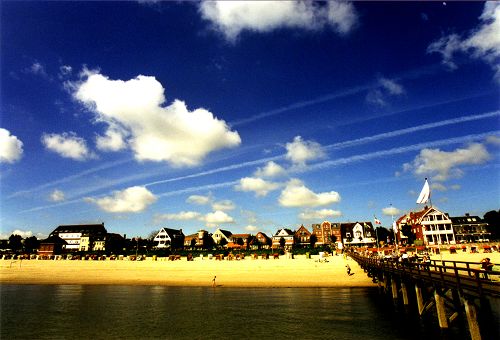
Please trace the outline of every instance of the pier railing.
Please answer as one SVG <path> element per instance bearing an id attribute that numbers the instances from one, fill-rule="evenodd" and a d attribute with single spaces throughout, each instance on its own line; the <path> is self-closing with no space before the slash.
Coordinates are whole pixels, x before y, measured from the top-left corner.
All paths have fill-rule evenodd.
<path id="1" fill-rule="evenodd" d="M 480 263 L 456 261 L 445 261 L 433 260 L 429 263 L 407 262 L 403 263 L 389 259 L 385 259 L 366 257 L 356 253 L 350 253 L 349 256 L 355 260 L 361 267 L 373 275 L 380 273 L 386 273 L 417 281 L 421 281 L 442 287 L 456 289 L 463 294 L 476 297 L 480 297 L 484 295 L 500 297 L 500 282 L 496 280 L 500 279 L 500 271 L 486 271 L 480 268 Z"/>

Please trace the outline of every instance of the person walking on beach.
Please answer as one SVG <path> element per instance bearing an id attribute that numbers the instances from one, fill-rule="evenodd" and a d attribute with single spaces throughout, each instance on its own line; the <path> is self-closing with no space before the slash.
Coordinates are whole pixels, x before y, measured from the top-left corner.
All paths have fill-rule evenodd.
<path id="1" fill-rule="evenodd" d="M 350 277 L 351 273 L 351 269 L 349 265 L 347 263 L 346 265 L 347 273 Z"/>
<path id="2" fill-rule="evenodd" d="M 212 281 L 212 287 L 215 288 L 216 286 L 216 277 L 215 275 Z"/>

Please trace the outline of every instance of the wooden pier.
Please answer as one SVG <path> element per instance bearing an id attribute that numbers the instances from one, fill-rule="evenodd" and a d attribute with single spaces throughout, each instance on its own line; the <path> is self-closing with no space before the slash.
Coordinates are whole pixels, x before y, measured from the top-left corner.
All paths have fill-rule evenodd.
<path id="1" fill-rule="evenodd" d="M 401 297 L 404 305 L 408 306 L 410 302 L 409 294 L 414 290 L 419 315 L 436 310 L 439 326 L 444 330 L 460 315 L 465 314 L 470 334 L 472 340 L 482 339 L 477 316 L 478 306 L 477 301 L 486 306 L 490 299 L 498 299 L 500 295 L 500 282 L 492 280 L 500 278 L 500 271 L 486 271 L 479 269 L 479 263 L 452 261 L 438 261 L 434 260 L 429 263 L 415 263 L 411 262 L 403 263 L 389 259 L 384 259 L 373 257 L 367 257 L 351 251 L 348 255 L 358 263 L 380 288 L 384 292 L 392 294 L 393 300 Z"/>

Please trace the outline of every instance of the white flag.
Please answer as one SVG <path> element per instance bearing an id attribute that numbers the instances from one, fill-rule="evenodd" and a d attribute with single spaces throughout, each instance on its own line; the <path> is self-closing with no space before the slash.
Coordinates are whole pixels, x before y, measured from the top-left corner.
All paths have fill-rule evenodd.
<path id="1" fill-rule="evenodd" d="M 398 233 L 398 228 L 395 220 L 393 223 L 393 227 L 394 233 Z"/>
<path id="2" fill-rule="evenodd" d="M 427 202 L 429 200 L 430 196 L 430 188 L 428 182 L 426 177 L 424 185 L 420 194 L 416 202 L 418 204 L 423 204 Z"/>

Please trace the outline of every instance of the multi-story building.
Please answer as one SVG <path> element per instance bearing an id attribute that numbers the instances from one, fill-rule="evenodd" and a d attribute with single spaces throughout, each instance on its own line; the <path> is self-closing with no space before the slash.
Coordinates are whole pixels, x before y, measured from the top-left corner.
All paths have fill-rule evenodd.
<path id="1" fill-rule="evenodd" d="M 340 223 L 341 234 L 341 238 L 344 245 L 356 246 L 375 245 L 377 241 L 375 231 L 371 222 L 357 222 L 353 223 Z"/>
<path id="2" fill-rule="evenodd" d="M 252 240 L 251 239 L 250 245 L 252 249 L 269 249 L 269 248 L 272 244 L 272 239 L 268 237 L 265 233 L 261 232 L 258 232 Z"/>
<path id="3" fill-rule="evenodd" d="M 456 244 L 455 234 L 454 233 L 451 220 L 448 215 L 434 207 L 425 206 L 421 211 L 409 213 L 400 217 L 396 222 L 398 230 L 396 236 L 399 243 L 404 240 L 401 229 L 404 225 L 410 225 L 416 240 L 422 240 L 424 244 L 428 245 L 451 244 Z"/>
<path id="4" fill-rule="evenodd" d="M 175 249 L 183 247 L 185 237 L 181 229 L 179 230 L 167 228 L 162 228 L 153 239 L 154 247 L 161 249 L 162 248 L 171 248 Z"/>
<path id="5" fill-rule="evenodd" d="M 219 227 L 212 235 L 213 240 L 216 245 L 227 244 L 230 242 L 230 238 L 232 234 L 230 231 L 220 229 Z"/>
<path id="6" fill-rule="evenodd" d="M 491 234 L 488 230 L 488 224 L 481 219 L 477 216 L 470 216 L 470 214 L 466 213 L 465 216 L 454 217 L 450 217 L 457 242 L 461 243 L 472 242 L 487 242 L 491 239 Z"/>
<path id="7" fill-rule="evenodd" d="M 280 242 L 282 238 L 285 240 L 285 247 L 288 248 L 292 248 L 294 244 L 294 233 L 292 230 L 285 228 L 280 228 L 272 238 L 272 248 L 277 248 L 281 247 L 281 246 Z"/>
<path id="8" fill-rule="evenodd" d="M 105 236 L 107 232 L 104 226 L 104 223 L 100 224 L 92 224 L 70 225 L 64 225 L 58 226 L 55 230 L 50 233 L 49 237 L 53 236 L 57 236 L 67 242 L 64 246 L 65 251 L 80 251 L 80 244 L 82 240 L 82 236 L 85 244 L 86 250 L 90 250 L 94 240 Z"/>
<path id="9" fill-rule="evenodd" d="M 301 227 L 295 231 L 294 238 L 295 236 L 295 246 L 301 247 L 305 247 L 310 245 L 310 242 L 311 232 L 301 224 Z"/>
<path id="10" fill-rule="evenodd" d="M 312 234 L 316 236 L 316 245 L 329 245 L 333 243 L 333 239 L 337 239 L 335 241 L 341 240 L 341 229 L 339 223 L 331 223 L 327 221 L 322 222 L 324 223 L 318 224 L 312 224 Z"/>

